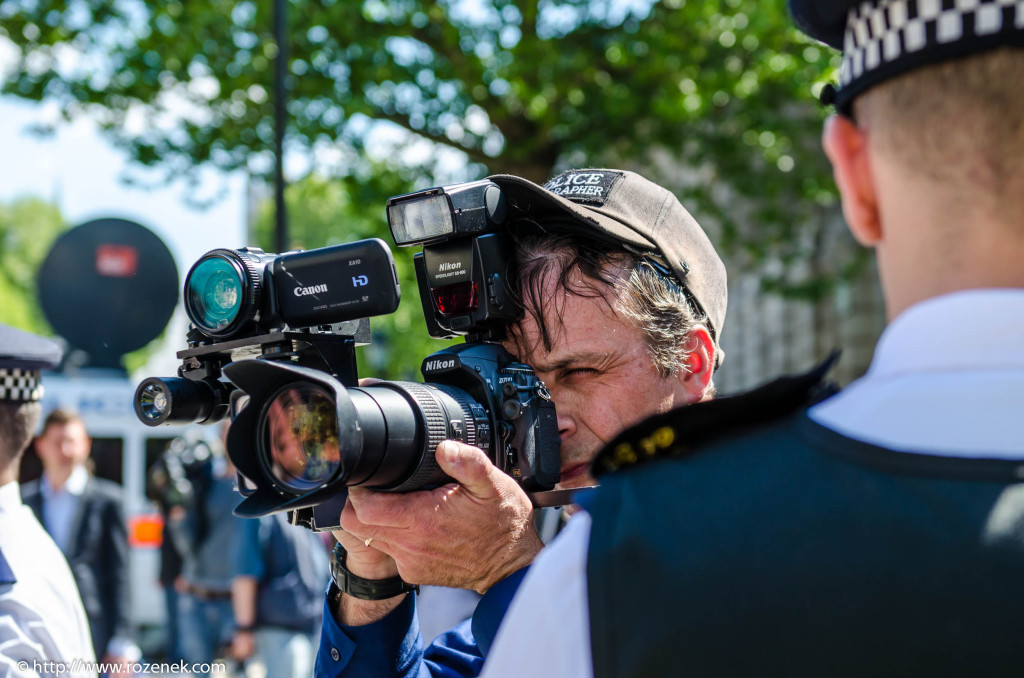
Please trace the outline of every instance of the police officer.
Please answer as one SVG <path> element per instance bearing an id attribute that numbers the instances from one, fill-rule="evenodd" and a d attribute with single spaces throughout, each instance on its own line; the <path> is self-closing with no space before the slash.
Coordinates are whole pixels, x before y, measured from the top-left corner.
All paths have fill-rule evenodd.
<path id="1" fill-rule="evenodd" d="M 61 357 L 60 347 L 50 340 L 0 324 L 0 648 L 0 675 L 55 675 L 59 672 L 70 672 L 70 666 L 59 667 L 53 663 L 94 662 L 94 656 L 88 623 L 77 588 L 64 556 L 27 506 L 22 504 L 18 479 L 19 460 L 31 439 L 40 414 L 42 390 L 40 370 L 56 367 Z M 94 668 L 80 666 L 78 675 L 96 676 Z"/>
<path id="2" fill-rule="evenodd" d="M 821 372 L 780 381 L 746 396 L 705 403 L 652 418 L 606 446 L 594 464 L 602 483 L 589 507 L 589 520 L 576 519 L 538 559 L 506 618 L 482 675 L 634 676 L 697 675 L 875 676 L 1019 675 L 1024 659 L 1019 629 L 1024 613 L 1024 427 L 1024 171 L 1024 4 L 1018 2 L 914 0 L 790 0 L 796 22 L 810 35 L 844 51 L 839 85 L 828 90 L 838 112 L 826 122 L 823 142 L 842 195 L 844 215 L 855 238 L 876 250 L 889 320 L 868 373 L 841 393 L 820 402 Z M 585 586 L 567 587 L 565 572 L 586 571 Z M 570 609 L 555 628 L 547 610 Z"/>

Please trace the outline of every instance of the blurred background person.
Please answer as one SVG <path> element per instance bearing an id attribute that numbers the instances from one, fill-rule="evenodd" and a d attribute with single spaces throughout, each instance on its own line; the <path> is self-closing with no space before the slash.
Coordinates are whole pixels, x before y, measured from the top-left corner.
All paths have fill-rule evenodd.
<path id="1" fill-rule="evenodd" d="M 327 551 L 318 535 L 302 527 L 290 525 L 285 512 L 243 521 L 243 535 L 236 550 L 236 577 L 231 585 L 236 626 L 231 654 L 242 663 L 255 656 L 265 667 L 267 678 L 307 678 L 312 675 L 322 616 L 323 595 L 329 576 L 327 565 Z"/>
<path id="2" fill-rule="evenodd" d="M 222 444 L 196 439 L 179 438 L 171 443 L 162 460 L 167 474 L 165 501 L 171 505 L 168 511 L 167 536 L 182 557 L 181 572 L 175 583 L 179 617 L 178 635 L 183 659 L 191 663 L 209 663 L 220 657 L 230 642 L 234 628 L 231 600 L 231 582 L 234 575 L 234 563 L 231 556 L 241 535 L 244 522 L 231 513 L 239 498 L 235 490 L 235 470 L 224 453 Z"/>
<path id="3" fill-rule="evenodd" d="M 120 489 L 115 483 L 94 477 L 88 469 L 91 441 L 81 417 L 72 412 L 57 408 L 47 416 L 40 434 L 35 441 L 35 450 L 43 466 L 43 477 L 25 485 L 22 494 L 24 500 L 64 554 L 73 573 L 89 623 L 96 657 L 111 662 L 132 662 L 140 659 L 140 651 L 132 639 L 129 618 L 128 542 Z"/>
<path id="4" fill-rule="evenodd" d="M 180 597 L 184 588 L 184 581 L 181 576 L 183 555 L 171 533 L 172 514 L 175 519 L 180 519 L 182 514 L 183 489 L 179 482 L 182 470 L 180 466 L 169 463 L 172 442 L 164 453 L 153 465 L 147 474 L 146 497 L 156 504 L 163 519 L 164 529 L 160 547 L 160 559 L 159 582 L 164 594 L 166 617 L 163 654 L 165 659 L 172 662 L 184 659 L 184 653 L 181 644 Z"/>

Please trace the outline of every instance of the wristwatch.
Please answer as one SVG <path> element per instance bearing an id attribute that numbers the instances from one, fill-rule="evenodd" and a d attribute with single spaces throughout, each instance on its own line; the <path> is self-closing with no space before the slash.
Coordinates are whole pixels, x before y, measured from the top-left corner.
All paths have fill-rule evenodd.
<path id="1" fill-rule="evenodd" d="M 398 576 L 379 580 L 372 580 L 363 578 L 350 572 L 345 565 L 345 561 L 347 553 L 339 542 L 330 553 L 330 569 L 333 581 L 340 591 L 358 599 L 374 601 L 388 599 L 409 592 L 417 592 L 419 587 L 415 585 L 410 585 Z"/>

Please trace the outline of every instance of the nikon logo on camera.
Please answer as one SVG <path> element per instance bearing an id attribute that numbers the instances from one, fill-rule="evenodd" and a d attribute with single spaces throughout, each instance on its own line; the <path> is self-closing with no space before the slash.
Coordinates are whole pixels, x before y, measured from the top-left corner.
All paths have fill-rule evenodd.
<path id="1" fill-rule="evenodd" d="M 294 293 L 296 296 L 315 295 L 313 294 L 325 293 L 329 290 L 326 284 L 321 284 L 307 287 L 301 287 L 295 288 Z"/>
<path id="2" fill-rule="evenodd" d="M 458 361 L 452 357 L 448 359 L 436 359 L 424 361 L 423 372 L 428 373 L 450 370 L 458 366 Z"/>

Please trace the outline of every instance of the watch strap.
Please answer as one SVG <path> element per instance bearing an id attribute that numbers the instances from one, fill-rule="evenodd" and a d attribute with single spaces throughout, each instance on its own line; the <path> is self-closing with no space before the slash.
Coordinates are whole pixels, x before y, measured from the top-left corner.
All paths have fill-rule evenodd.
<path id="1" fill-rule="evenodd" d="M 409 584 L 397 576 L 386 579 L 374 580 L 363 578 L 350 572 L 347 568 L 345 562 L 347 553 L 339 542 L 331 552 L 330 561 L 330 568 L 333 581 L 340 591 L 355 598 L 372 601 L 388 599 L 405 593 L 418 591 L 418 586 Z"/>

